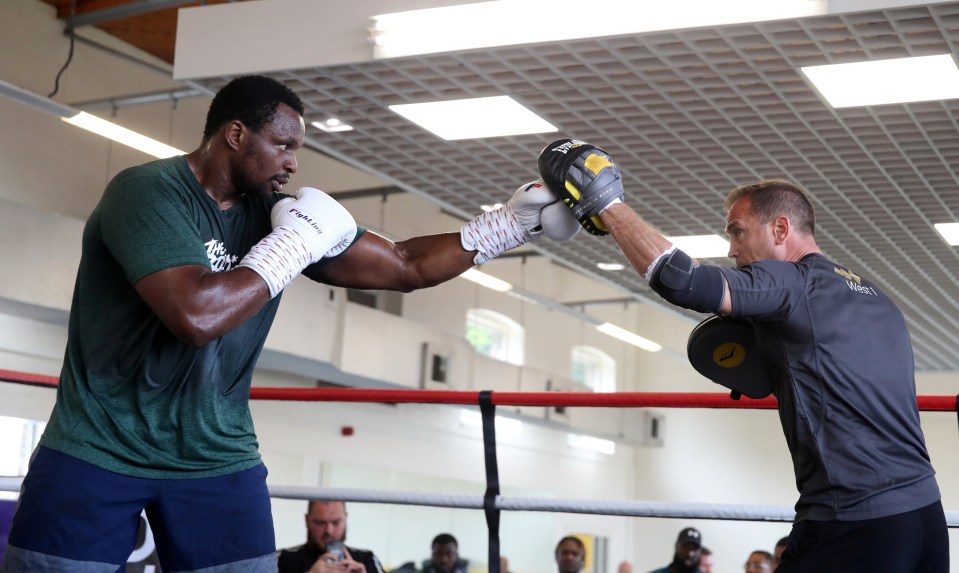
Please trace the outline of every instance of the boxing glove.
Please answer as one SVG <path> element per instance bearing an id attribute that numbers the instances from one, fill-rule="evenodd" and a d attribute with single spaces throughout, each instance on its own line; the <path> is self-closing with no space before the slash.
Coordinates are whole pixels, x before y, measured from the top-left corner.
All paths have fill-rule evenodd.
<path id="1" fill-rule="evenodd" d="M 615 202 L 621 202 L 624 194 L 620 170 L 605 151 L 585 142 L 573 139 L 562 139 L 553 142 L 544 148 L 538 157 L 538 165 L 541 176 L 548 187 L 560 197 L 583 227 L 592 234 L 601 236 L 609 233 L 599 216 L 604 209 Z"/>
<path id="2" fill-rule="evenodd" d="M 500 208 L 481 214 L 463 226 L 460 233 L 461 244 L 465 250 L 478 252 L 474 259 L 474 264 L 482 264 L 502 253 L 537 239 L 543 235 L 544 229 L 541 220 L 541 213 L 545 207 L 558 201 L 557 196 L 544 186 L 540 180 L 536 180 L 519 187 L 513 194 L 509 201 Z"/>
<path id="3" fill-rule="evenodd" d="M 310 262 L 314 263 L 325 257 L 332 257 L 342 252 L 352 242 L 358 230 L 355 221 L 349 212 L 333 198 L 319 189 L 308 187 L 303 187 L 297 190 L 296 199 L 291 197 L 280 200 L 271 210 L 271 218 L 274 229 L 285 226 L 300 235 L 310 253 Z"/>
<path id="4" fill-rule="evenodd" d="M 347 248 L 355 238 L 357 229 L 355 221 L 348 211 L 327 194 L 315 188 L 303 187 L 297 191 L 296 198 L 290 197 L 278 201 L 271 211 L 273 231 L 251 248 L 238 265 L 254 270 L 266 283 L 269 288 L 271 298 L 276 296 L 307 266 L 323 258 L 337 255 Z"/>
<path id="5" fill-rule="evenodd" d="M 570 211 L 560 200 L 558 196 L 545 186 L 542 180 L 536 180 L 521 187 L 516 191 L 508 203 L 512 206 L 514 215 L 530 236 L 531 240 L 536 240 L 544 235 L 555 240 L 568 240 L 578 233 L 580 226 Z"/>

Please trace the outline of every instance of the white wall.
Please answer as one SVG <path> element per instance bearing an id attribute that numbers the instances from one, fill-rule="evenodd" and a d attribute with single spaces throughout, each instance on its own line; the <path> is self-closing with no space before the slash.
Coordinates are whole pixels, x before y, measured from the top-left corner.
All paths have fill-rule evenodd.
<path id="1" fill-rule="evenodd" d="M 465 388 L 534 389 L 548 378 L 561 379 L 569 374 L 569 347 L 579 344 L 595 345 L 618 361 L 619 388 L 629 391 L 715 391 L 684 361 L 685 343 L 692 321 L 648 304 L 588 306 L 584 311 L 663 343 L 667 350 L 653 356 L 606 337 L 575 318 L 458 280 L 404 296 L 402 319 L 343 303 L 343 292 L 298 280 L 287 292 L 267 348 L 313 365 L 328 364 L 362 377 L 406 387 L 418 384 L 418 346 L 427 341 L 450 347 Z M 58 372 L 65 341 L 63 325 L 71 296 L 82 225 L 111 175 L 146 158 L 0 97 L 0 263 L 0 368 L 47 374 Z M 665 447 L 647 448 L 620 442 L 615 456 L 577 454 L 566 447 L 563 427 L 525 423 L 522 439 L 500 439 L 499 460 L 504 493 L 572 498 L 790 505 L 795 501 L 794 481 L 777 417 L 772 411 L 656 410 L 665 420 Z M 350 405 L 254 402 L 253 411 L 272 484 L 339 485 L 337 480 L 356 481 L 358 486 L 481 494 L 484 471 L 480 436 L 459 424 L 457 407 Z M 623 559 L 632 561 L 638 573 L 666 564 L 678 529 L 689 524 L 699 527 L 715 552 L 720 571 L 737 571 L 751 549 L 768 548 L 790 529 L 786 524 L 648 519 L 520 512 L 503 516 L 503 549 L 517 573 L 544 573 L 552 569 L 552 544 L 571 531 L 609 536 L 611 567 Z M 485 561 L 485 531 L 480 511 L 468 516 L 452 510 L 352 505 L 350 536 L 355 545 L 372 547 L 389 565 L 427 557 L 429 541 L 439 528 L 452 528 L 468 557 Z M 6 0 L 0 4 L 0 45 L 10 57 L 0 59 L 0 79 L 46 95 L 69 49 L 51 7 L 37 0 Z M 169 88 L 178 84 L 166 77 L 79 43 L 56 100 L 67 103 Z M 539 258 L 495 260 L 483 269 L 534 293 L 566 301 L 617 298 L 623 294 Z M 462 342 L 466 310 L 473 307 L 488 307 L 508 315 L 527 328 L 527 360 L 524 369 L 479 360 Z M 415 196 L 392 194 L 384 204 L 377 198 L 349 201 L 348 206 L 360 222 L 397 238 L 456 229 L 460 223 Z M 207 99 L 181 100 L 175 111 L 161 103 L 119 110 L 117 121 L 189 151 L 199 141 Z M 947 509 L 959 509 L 959 476 L 954 413 L 925 413 L 922 418 Z M 311 152 L 303 152 L 294 185 L 307 184 L 334 191 L 382 185 L 377 179 Z M 45 420 L 56 395 L 53 390 L 0 383 L 0 415 Z M 303 540 L 302 502 L 276 501 L 277 543 L 290 546 Z M 578 409 L 571 414 L 572 424 L 614 434 L 635 411 Z M 959 375 L 922 375 L 918 383 L 921 394 L 955 394 Z M 310 387 L 310 377 L 259 370 L 254 384 Z M 959 554 L 959 533 L 949 532 L 954 556 Z M 84 28 L 80 33 L 108 43 L 111 39 Z M 340 436 L 341 426 L 355 427 L 353 437 Z M 528 408 L 522 412 L 541 417 L 542 409 Z"/>

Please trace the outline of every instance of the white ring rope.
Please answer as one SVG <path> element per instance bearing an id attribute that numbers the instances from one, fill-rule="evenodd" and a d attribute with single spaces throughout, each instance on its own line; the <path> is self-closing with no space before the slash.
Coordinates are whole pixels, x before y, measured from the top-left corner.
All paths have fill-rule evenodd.
<path id="1" fill-rule="evenodd" d="M 497 496 L 494 503 L 497 509 L 511 511 L 534 511 L 659 518 L 686 518 L 740 521 L 792 522 L 795 515 L 793 508 L 778 506 L 707 503 L 675 503 L 648 501 L 610 501 L 511 497 Z M 470 509 L 483 509 L 483 495 L 444 494 L 364 489 L 305 486 L 280 486 L 274 485 L 269 487 L 271 497 L 280 499 L 341 501 L 367 503 L 380 503 Z M 19 491 L 23 477 L 0 477 L 0 491 Z M 945 511 L 948 528 L 959 528 L 959 511 Z"/>

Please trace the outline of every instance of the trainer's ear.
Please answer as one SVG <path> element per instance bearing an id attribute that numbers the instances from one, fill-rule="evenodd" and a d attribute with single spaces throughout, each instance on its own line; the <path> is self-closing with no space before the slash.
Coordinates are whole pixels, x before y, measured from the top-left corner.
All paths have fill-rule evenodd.
<path id="1" fill-rule="evenodd" d="M 772 230 L 776 244 L 779 245 L 785 242 L 791 232 L 791 223 L 786 215 L 780 215 L 773 220 L 772 225 Z"/>

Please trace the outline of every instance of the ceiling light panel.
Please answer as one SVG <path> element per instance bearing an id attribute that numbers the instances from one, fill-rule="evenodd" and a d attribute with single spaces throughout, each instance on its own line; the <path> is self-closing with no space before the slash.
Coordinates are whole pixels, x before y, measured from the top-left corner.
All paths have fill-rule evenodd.
<path id="1" fill-rule="evenodd" d="M 941 223 L 933 225 L 937 231 L 946 241 L 950 246 L 959 246 L 959 223 Z"/>
<path id="2" fill-rule="evenodd" d="M 696 258 L 718 258 L 727 256 L 730 248 L 728 241 L 717 235 L 696 235 L 692 236 L 671 236 L 665 237 L 678 248 L 682 250 L 691 257 Z"/>
<path id="3" fill-rule="evenodd" d="M 950 54 L 802 67 L 802 71 L 831 105 L 836 108 L 915 102 L 959 98 L 959 69 Z"/>
<path id="4" fill-rule="evenodd" d="M 798 17 L 825 14 L 828 7 L 827 0 L 727 0 L 723 2 L 712 0 L 675 0 L 666 3 L 631 0 L 606 0 L 594 10 L 584 11 L 582 3 L 577 0 L 551 0 L 548 10 L 538 0 L 498 0 L 377 15 L 372 17 L 371 34 L 375 58 L 388 58 L 491 47 L 632 34 L 656 31 Z"/>
<path id="5" fill-rule="evenodd" d="M 388 106 L 390 110 L 446 140 L 458 140 L 540 133 L 554 132 L 558 129 L 508 96 L 487 97 L 395 105 Z"/>

